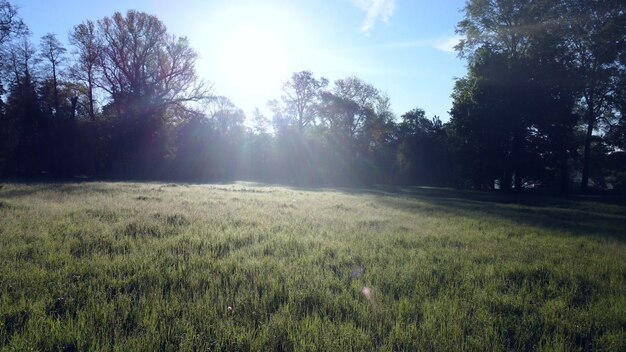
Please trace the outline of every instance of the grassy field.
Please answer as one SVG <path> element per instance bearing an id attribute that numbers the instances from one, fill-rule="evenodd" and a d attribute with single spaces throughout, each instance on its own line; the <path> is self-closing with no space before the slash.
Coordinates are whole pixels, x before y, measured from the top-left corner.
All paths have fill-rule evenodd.
<path id="1" fill-rule="evenodd" d="M 557 199 L 530 195 L 515 197 L 430 189 L 388 190 L 315 190 L 245 184 L 193 185 L 146 183 L 82 183 L 74 184 L 4 184 L 0 190 L 0 350 L 44 350 L 144 350 L 365 351 L 438 350 L 589 350 L 626 351 L 626 206 L 617 199 L 581 198 Z"/>

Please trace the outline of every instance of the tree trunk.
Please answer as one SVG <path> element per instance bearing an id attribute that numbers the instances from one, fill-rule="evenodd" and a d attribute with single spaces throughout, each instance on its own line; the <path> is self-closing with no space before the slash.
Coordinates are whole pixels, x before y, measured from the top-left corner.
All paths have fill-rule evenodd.
<path id="1" fill-rule="evenodd" d="M 93 90 L 93 81 L 91 72 L 88 72 L 88 90 L 89 108 L 89 112 L 91 120 L 95 119 L 94 105 Z"/>
<path id="2" fill-rule="evenodd" d="M 500 189 L 507 192 L 511 190 L 512 177 L 512 173 L 508 167 L 507 167 L 504 173 L 503 179 L 501 181 L 500 185 Z"/>
<path id="3" fill-rule="evenodd" d="M 582 192 L 586 192 L 588 188 L 589 173 L 590 169 L 591 147 L 591 143 L 592 137 L 595 121 L 593 100 L 587 97 L 587 131 L 585 141 L 584 152 L 583 167 L 582 172 L 581 183 L 580 188 Z"/>
<path id="4" fill-rule="evenodd" d="M 52 64 L 53 82 L 54 88 L 53 86 L 54 92 L 54 107 L 55 111 L 54 116 L 57 117 L 59 113 L 59 103 L 58 88 L 57 83 L 56 66 L 54 62 Z"/>
<path id="5" fill-rule="evenodd" d="M 71 109 L 70 116 L 73 121 L 76 115 L 77 104 L 78 100 L 78 96 L 74 96 L 72 97 L 71 98 Z"/>
<path id="6" fill-rule="evenodd" d="M 567 152 L 563 151 L 561 156 L 560 165 L 560 190 L 562 194 L 567 194 L 569 190 L 568 164 L 568 159 Z"/>
<path id="7" fill-rule="evenodd" d="M 522 191 L 522 174 L 519 168 L 515 170 L 514 177 L 514 192 L 517 193 L 521 193 Z"/>

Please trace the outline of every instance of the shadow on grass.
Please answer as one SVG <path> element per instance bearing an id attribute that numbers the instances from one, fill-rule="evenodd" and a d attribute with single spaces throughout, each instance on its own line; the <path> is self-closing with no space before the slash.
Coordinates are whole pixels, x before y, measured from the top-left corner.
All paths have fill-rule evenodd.
<path id="1" fill-rule="evenodd" d="M 535 194 L 515 194 L 476 192 L 466 192 L 449 189 L 427 188 L 406 188 L 391 190 L 375 190 L 370 193 L 383 195 L 396 196 L 424 201 L 436 207 L 440 210 L 470 217 L 503 219 L 512 222 L 568 232 L 576 235 L 596 237 L 609 237 L 622 241 L 626 241 L 626 198 L 622 196 L 550 196 Z M 386 201 L 388 205 L 406 209 L 410 204 L 398 202 Z"/>
<path id="2" fill-rule="evenodd" d="M 378 197 L 378 201 L 396 209 L 409 212 L 417 212 L 426 210 L 423 204 L 417 203 L 411 200 L 425 202 L 436 210 L 469 217 L 499 219 L 585 236 L 600 237 L 608 237 L 626 242 L 626 196 L 612 195 L 592 195 L 550 196 L 536 193 L 514 194 L 490 192 L 461 191 L 444 188 L 381 186 L 366 188 L 336 187 L 311 187 L 280 184 L 268 184 L 252 182 L 237 182 L 236 184 L 251 187 L 284 187 L 295 191 L 322 192 L 328 191 L 356 195 L 366 194 Z M 70 183 L 58 182 L 36 183 L 24 182 L 20 183 L 35 186 L 24 189 L 0 189 L 0 199 L 17 198 L 34 194 L 43 190 L 54 190 L 62 192 L 86 191 L 107 193 L 113 191 L 101 184 L 87 181 Z M 162 184 L 168 186 L 209 185 L 232 185 L 232 182 L 205 183 L 183 182 L 179 183 Z M 124 183 L 124 187 L 118 191 L 130 190 L 137 185 Z M 91 185 L 86 190 L 78 186 L 85 183 Z M 140 182 L 146 184 L 155 184 L 155 182 Z"/>
<path id="3" fill-rule="evenodd" d="M 463 216 L 485 219 L 500 219 L 517 223 L 566 232 L 581 236 L 603 238 L 611 238 L 626 242 L 626 196 L 609 194 L 581 195 L 549 195 L 531 191 L 519 194 L 499 192 L 462 191 L 449 188 L 425 187 L 407 187 L 378 185 L 370 188 L 342 187 L 313 187 L 282 185 L 293 190 L 315 192 L 331 191 L 354 195 L 366 194 L 379 197 L 378 201 L 396 209 L 411 212 L 417 212 L 427 210 L 424 206 L 410 200 L 425 202 L 436 210 Z"/>
<path id="4" fill-rule="evenodd" d="M 11 199 L 26 197 L 36 195 L 44 191 L 60 193 L 86 192 L 109 193 L 113 191 L 106 188 L 102 183 L 90 182 L 69 182 L 53 181 L 51 182 L 13 182 L 14 185 L 27 186 L 18 188 L 12 187 L 4 187 L 0 188 L 0 198 Z M 88 185 L 89 187 L 84 187 L 81 185 Z"/>

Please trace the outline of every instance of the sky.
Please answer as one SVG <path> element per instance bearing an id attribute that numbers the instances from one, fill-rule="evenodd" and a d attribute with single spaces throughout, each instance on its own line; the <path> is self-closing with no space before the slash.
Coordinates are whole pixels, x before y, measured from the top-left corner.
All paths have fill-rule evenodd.
<path id="1" fill-rule="evenodd" d="M 436 115 L 446 122 L 452 102 L 450 97 L 455 78 L 464 76 L 466 71 L 464 60 L 460 59 L 452 48 L 459 40 L 454 31 L 456 25 L 462 17 L 463 0 L 203 0 L 110 0 L 106 1 L 62 0 L 13 0 L 19 7 L 19 13 L 31 30 L 34 42 L 48 32 L 54 33 L 65 42 L 72 27 L 86 20 L 98 20 L 117 11 L 124 13 L 131 8 L 157 16 L 167 27 L 169 32 L 179 36 L 186 36 L 200 57 L 196 66 L 199 77 L 213 85 L 213 93 L 226 96 L 250 116 L 255 106 L 267 113 L 267 100 L 281 97 L 281 86 L 295 71 L 310 70 L 318 77 L 325 77 L 332 81 L 350 76 L 357 76 L 390 96 L 393 110 L 398 117 L 413 108 L 423 108 L 429 117 Z"/>

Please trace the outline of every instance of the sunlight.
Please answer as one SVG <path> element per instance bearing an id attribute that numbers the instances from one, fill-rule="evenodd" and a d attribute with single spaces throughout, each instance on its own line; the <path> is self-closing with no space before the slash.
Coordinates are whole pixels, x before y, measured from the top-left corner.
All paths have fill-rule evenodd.
<path id="1" fill-rule="evenodd" d="M 248 2 L 245 6 L 225 5 L 217 9 L 213 14 L 212 20 L 204 26 L 203 32 L 207 33 L 206 42 L 214 44 L 201 51 L 214 65 L 207 74 L 220 83 L 216 88 L 220 93 L 230 95 L 237 104 L 263 107 L 268 100 L 280 93 L 281 84 L 288 79 L 293 71 L 299 69 L 295 63 L 301 61 L 300 57 L 311 43 L 311 32 L 307 27 L 305 21 L 300 18 L 297 11 L 287 6 L 276 6 L 269 3 Z"/>
<path id="2" fill-rule="evenodd" d="M 225 35 L 218 49 L 218 64 L 222 73 L 230 79 L 233 84 L 247 91 L 262 92 L 268 86 L 278 87 L 290 71 L 290 55 L 285 43 L 278 32 L 273 31 L 269 28 L 255 27 L 251 25 L 245 25 L 235 29 Z"/>
<path id="3" fill-rule="evenodd" d="M 0 293 L 0 350 L 234 351 L 471 350 L 626 351 L 626 99 L 624 1 L 350 0 L 196 0 L 56 1 L 0 0 Z"/>

